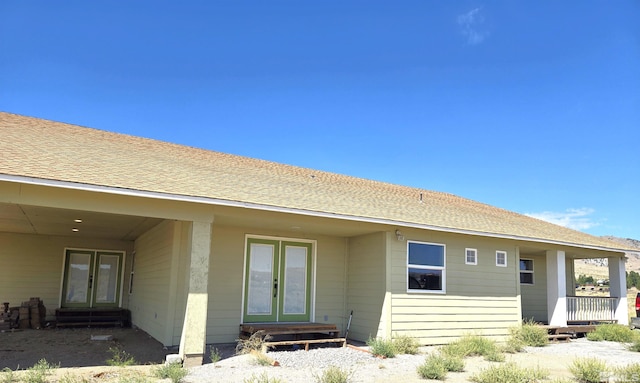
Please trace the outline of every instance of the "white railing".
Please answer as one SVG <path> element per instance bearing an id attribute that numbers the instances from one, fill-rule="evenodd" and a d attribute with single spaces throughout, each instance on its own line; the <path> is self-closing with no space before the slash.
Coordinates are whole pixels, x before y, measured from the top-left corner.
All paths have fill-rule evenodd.
<path id="1" fill-rule="evenodd" d="M 615 309 L 617 305 L 618 298 L 612 297 L 567 297 L 567 321 L 615 321 Z"/>

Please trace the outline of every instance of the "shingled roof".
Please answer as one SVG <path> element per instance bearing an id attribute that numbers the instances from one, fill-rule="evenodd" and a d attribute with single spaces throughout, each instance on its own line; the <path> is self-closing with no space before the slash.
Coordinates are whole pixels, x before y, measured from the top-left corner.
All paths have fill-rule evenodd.
<path id="1" fill-rule="evenodd" d="M 539 242 L 561 243 L 581 247 L 593 247 L 620 251 L 621 245 L 603 238 L 593 236 L 502 209 L 449 194 L 402 186 L 195 148 L 149 139 L 103 131 L 74 125 L 0 112 L 0 154 L 0 174 L 113 188 L 245 203 L 258 207 L 285 208 L 304 212 L 329 214 L 357 219 L 376 220 L 488 235 L 514 237 Z"/>

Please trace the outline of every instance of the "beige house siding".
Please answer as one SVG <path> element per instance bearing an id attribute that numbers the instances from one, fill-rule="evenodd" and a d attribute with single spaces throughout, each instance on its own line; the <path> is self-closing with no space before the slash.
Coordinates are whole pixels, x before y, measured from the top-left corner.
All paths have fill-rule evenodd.
<path id="1" fill-rule="evenodd" d="M 534 266 L 534 285 L 521 284 L 522 316 L 524 320 L 528 320 L 532 319 L 536 321 L 545 322 L 548 320 L 547 301 L 546 256 L 521 254 L 521 259 L 529 259 L 533 260 Z"/>
<path id="2" fill-rule="evenodd" d="M 518 289 L 516 249 L 513 243 L 476 237 L 442 233 L 412 232 L 405 234 L 408 240 L 442 244 L 446 245 L 446 293 L 437 293 L 407 292 L 407 241 L 392 241 L 391 247 L 392 263 L 392 335 L 407 335 L 418 339 L 423 344 L 442 344 L 447 343 L 467 333 L 476 333 L 500 339 L 507 335 L 509 327 L 516 325 L 521 321 Z M 477 265 L 465 265 L 465 248 L 474 248 L 478 250 Z M 496 266 L 496 254 L 498 250 L 507 252 L 507 267 Z"/>
<path id="3" fill-rule="evenodd" d="M 385 277 L 386 271 L 386 257 L 385 232 L 377 233 L 349 238 L 349 248 L 347 275 L 347 309 L 355 311 L 351 325 L 349 337 L 358 340 L 365 341 L 370 337 L 385 336 L 379 333 L 381 324 L 384 320 L 383 306 L 385 298 L 386 286 Z"/>
<path id="4" fill-rule="evenodd" d="M 30 297 L 41 297 L 47 310 L 47 320 L 55 320 L 55 309 L 59 308 L 60 304 L 61 285 L 63 276 L 63 266 L 65 254 L 65 248 L 75 248 L 126 251 L 128 255 L 133 248 L 133 242 L 90 238 L 79 238 L 56 236 L 45 236 L 26 234 L 0 233 L 0 278 L 3 282 L 3 287 L 0 293 L 2 302 L 9 302 L 11 307 L 18 306 L 24 301 L 28 301 Z M 123 294 L 123 307 L 126 307 L 127 295 Z M 128 285 L 128 278 L 125 278 L 124 285 Z"/>
<path id="5" fill-rule="evenodd" d="M 141 236 L 135 241 L 135 259 L 132 292 L 130 296 L 129 307 L 131 311 L 132 323 L 148 333 L 166 345 L 173 345 L 173 337 L 167 337 L 167 326 L 174 326 L 169 321 L 168 308 L 171 291 L 171 268 L 174 255 L 174 231 L 176 223 L 172 221 L 165 221 Z"/>
<path id="6" fill-rule="evenodd" d="M 315 316 L 311 321 L 333 323 L 342 328 L 345 324 L 344 308 L 345 304 L 345 264 L 346 240 L 338 237 L 315 236 L 308 234 L 302 235 L 298 233 L 273 231 L 260 228 L 241 228 L 229 226 L 214 226 L 213 230 L 209 277 L 209 293 L 207 335 L 207 343 L 217 343 L 234 342 L 237 338 L 242 316 L 242 306 L 243 298 L 242 291 L 246 236 L 262 236 L 287 239 L 315 240 L 314 276 L 315 292 Z"/>

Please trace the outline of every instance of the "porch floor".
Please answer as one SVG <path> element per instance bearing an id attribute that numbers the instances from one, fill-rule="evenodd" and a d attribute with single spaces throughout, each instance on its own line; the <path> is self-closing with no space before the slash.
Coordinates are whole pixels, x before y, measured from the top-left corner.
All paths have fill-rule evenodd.
<path id="1" fill-rule="evenodd" d="M 310 344 L 331 343 L 344 346 L 346 345 L 346 339 L 338 337 L 340 332 L 335 324 L 315 323 L 250 323 L 248 324 L 240 324 L 240 339 L 247 339 L 260 331 L 264 337 L 270 336 L 263 344 L 263 348 L 288 345 L 304 345 L 307 351 Z"/>

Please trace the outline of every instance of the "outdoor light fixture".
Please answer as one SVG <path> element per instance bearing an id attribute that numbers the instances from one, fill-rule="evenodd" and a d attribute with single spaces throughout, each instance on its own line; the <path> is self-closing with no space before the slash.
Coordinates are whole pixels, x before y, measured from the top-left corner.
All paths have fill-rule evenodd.
<path id="1" fill-rule="evenodd" d="M 79 232 L 79 229 L 77 228 L 72 228 L 72 231 L 75 232 Z"/>
<path id="2" fill-rule="evenodd" d="M 405 238 L 403 234 L 398 230 L 396 230 L 395 233 L 396 237 L 398 241 L 403 241 Z"/>

